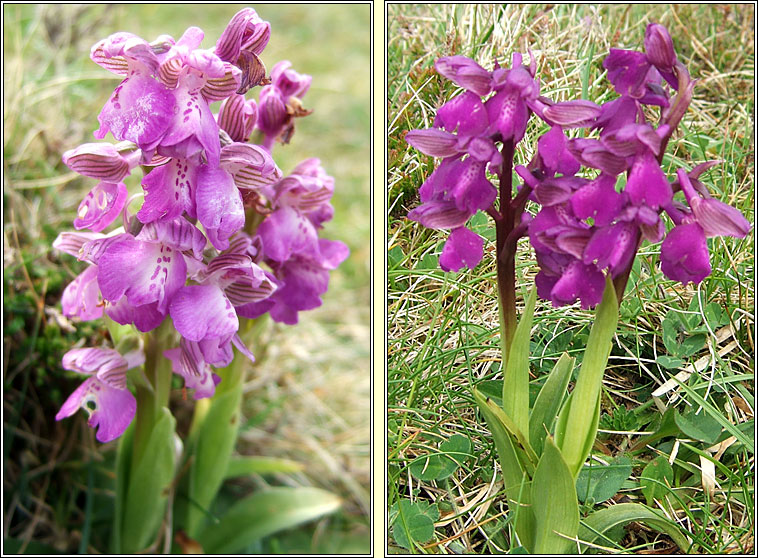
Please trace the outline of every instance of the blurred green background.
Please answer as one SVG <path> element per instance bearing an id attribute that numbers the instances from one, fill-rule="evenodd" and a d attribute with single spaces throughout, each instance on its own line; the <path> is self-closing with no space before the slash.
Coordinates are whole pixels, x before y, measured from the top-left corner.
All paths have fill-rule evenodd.
<path id="1" fill-rule="evenodd" d="M 201 27 L 205 33 L 204 48 L 211 48 L 230 19 L 243 5 L 140 5 L 7 5 L 3 6 L 4 92 L 3 230 L 4 536 L 7 551 L 43 552 L 104 551 L 96 536 L 98 521 L 107 522 L 108 509 L 94 510 L 92 525 L 84 521 L 88 470 L 106 476 L 114 447 L 95 443 L 84 413 L 56 424 L 54 414 L 80 380 L 60 368 L 61 355 L 81 339 L 100 344 L 104 330 L 99 322 L 73 323 L 60 315 L 60 293 L 83 268 L 83 264 L 50 248 L 59 231 L 69 230 L 80 200 L 96 182 L 71 173 L 61 162 L 61 153 L 93 138 L 99 112 L 119 79 L 89 60 L 92 44 L 116 31 L 129 31 L 149 41 L 164 33 L 178 39 L 189 25 Z M 314 485 L 333 491 L 344 499 L 342 512 L 313 525 L 263 541 L 256 552 L 305 553 L 369 553 L 370 461 L 369 435 L 370 229 L 370 5 L 253 5 L 272 26 L 271 40 L 261 57 L 269 71 L 278 60 L 289 59 L 295 70 L 314 76 L 303 104 L 315 113 L 296 122 L 296 132 L 288 146 L 274 148 L 273 155 L 285 175 L 302 159 L 316 156 L 335 179 L 335 219 L 327 224 L 321 236 L 347 242 L 352 256 L 333 274 L 322 308 L 303 313 L 297 327 L 271 326 L 265 347 L 251 347 L 258 359 L 247 386 L 238 452 L 287 458 L 304 464 L 303 472 L 282 477 L 245 479 L 232 487 L 236 494 L 269 484 Z M 174 402 L 180 425 L 189 418 L 192 407 L 176 392 Z M 109 492 L 105 489 L 96 501 L 108 503 Z M 132 176 L 129 189 L 138 188 L 139 176 Z M 246 97 L 258 97 L 254 89 Z"/>

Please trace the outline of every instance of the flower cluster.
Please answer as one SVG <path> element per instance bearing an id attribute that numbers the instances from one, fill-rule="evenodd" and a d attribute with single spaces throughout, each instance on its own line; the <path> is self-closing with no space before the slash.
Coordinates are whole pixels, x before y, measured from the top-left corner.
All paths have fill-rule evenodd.
<path id="1" fill-rule="evenodd" d="M 519 212 L 511 221 L 507 242 L 498 241 L 498 258 L 514 252 L 507 247 L 520 235 L 528 234 L 540 268 L 536 281 L 539 295 L 559 306 L 579 301 L 585 309 L 601 301 L 607 272 L 614 278 L 628 274 L 642 239 L 661 243 L 661 269 L 667 277 L 684 283 L 699 282 L 711 272 L 706 238 L 717 235 L 746 236 L 750 224 L 737 210 L 713 198 L 697 177 L 717 161 L 700 164 L 688 173 L 680 169 L 671 183 L 660 166 L 668 142 L 691 102 L 695 81 L 677 58 L 670 35 L 663 26 L 651 22 L 645 31 L 645 52 L 611 49 L 602 66 L 619 97 L 600 106 L 586 99 L 557 103 L 539 95 L 533 60 L 528 70 L 516 53 L 511 69 L 496 68 L 489 73 L 471 59 L 459 56 L 437 60 L 436 70 L 465 90 L 438 110 L 433 129 L 409 131 L 405 140 L 424 153 L 444 159 L 419 189 L 422 203 L 407 216 L 430 228 L 452 229 L 439 261 L 444 270 L 457 270 L 466 265 L 472 269 L 481 260 L 483 240 L 465 227 L 467 220 L 480 209 L 486 211 L 502 222 L 508 210 Z M 496 189 L 486 176 L 486 169 L 501 179 L 511 174 L 502 155 L 522 138 L 531 111 L 551 127 L 539 138 L 535 156 L 528 165 L 514 168 L 524 182 L 514 200 L 501 198 L 498 209 L 494 205 Z M 564 130 L 585 127 L 598 132 L 598 137 L 569 138 Z M 521 210 L 527 198 L 541 206 L 534 219 Z M 646 106 L 660 107 L 660 119 L 655 126 L 648 120 Z M 676 225 L 667 233 L 661 214 L 665 212 Z M 680 189 L 686 198 L 687 206 L 673 197 Z M 484 102 L 480 97 L 496 93 Z"/>
<path id="2" fill-rule="evenodd" d="M 429 228 L 452 230 L 440 258 L 440 266 L 447 271 L 457 271 L 465 265 L 472 269 L 482 260 L 484 239 L 465 227 L 467 220 L 478 211 L 491 208 L 498 192 L 486 174 L 499 174 L 503 159 L 495 143 L 508 141 L 515 144 L 523 138 L 531 111 L 540 114 L 544 107 L 539 97 L 539 83 L 534 79 L 535 69 L 533 58 L 530 67 L 523 66 L 521 54 L 515 53 L 511 68 L 503 68 L 497 65 L 493 71 L 488 71 L 471 59 L 461 56 L 455 56 L 438 59 L 434 65 L 439 73 L 465 90 L 438 109 L 434 122 L 434 128 L 408 131 L 405 138 L 407 142 L 425 154 L 443 158 L 440 164 L 420 188 L 421 205 L 410 212 L 408 217 Z"/>
<path id="3" fill-rule="evenodd" d="M 204 34 L 198 27 L 189 28 L 178 41 L 164 34 L 151 43 L 129 33 L 119 32 L 97 43 L 91 50 L 92 61 L 123 78 L 98 116 L 100 127 L 93 135 L 102 140 L 109 132 L 119 143 L 87 143 L 65 153 L 62 160 L 71 170 L 100 181 L 80 204 L 73 232 L 60 233 L 53 246 L 90 264 L 62 293 L 63 314 L 86 321 L 106 316 L 120 324 L 131 324 L 142 333 L 154 330 L 169 316 L 179 337 L 178 347 L 165 351 L 174 372 L 182 376 L 196 398 L 210 397 L 220 379 L 211 370 L 230 364 L 234 346 L 252 361 L 253 356 L 237 334 L 241 320 L 269 313 L 275 321 L 296 324 L 299 312 L 320 306 L 330 274 L 349 254 L 344 243 L 318 238 L 319 231 L 334 213 L 330 201 L 335 184 L 316 159 L 307 159 L 285 177 L 270 155 L 274 142 L 287 143 L 294 132 L 294 118 L 311 113 L 300 104 L 312 78 L 295 72 L 287 60 L 275 64 L 269 78 L 259 57 L 270 39 L 270 25 L 248 7 L 234 16 L 212 49 L 199 48 Z M 80 406 L 90 413 L 90 425 L 101 424 L 97 438 L 104 442 L 121 435 L 135 414 L 135 400 L 127 386 L 126 371 L 140 364 L 140 358 L 121 356 L 113 349 L 88 348 L 69 351 L 62 361 L 65 368 L 92 375 L 66 402 L 56 418 L 68 417 Z M 143 169 L 142 192 L 130 197 L 124 180 L 138 165 Z M 263 86 L 257 103 L 243 95 L 254 86 Z M 136 214 L 130 214 L 129 205 L 141 196 L 145 199 Z M 120 215 L 123 226 L 104 232 Z M 255 131 L 264 138 L 259 146 L 250 141 Z M 223 101 L 215 115 L 210 104 Z"/>
<path id="4" fill-rule="evenodd" d="M 662 241 L 660 258 L 663 273 L 674 281 L 698 283 L 711 272 L 705 236 L 726 235 L 745 237 L 750 225 L 737 210 L 711 197 L 697 177 L 715 161 L 699 166 L 689 173 L 678 169 L 677 180 L 670 182 L 661 166 L 666 145 L 691 101 L 695 82 L 676 56 L 671 38 L 663 26 L 653 23 L 647 26 L 644 43 L 646 52 L 612 49 L 602 64 L 619 97 L 600 106 L 585 100 L 557 103 L 544 109 L 543 116 L 553 127 L 538 141 L 538 155 L 529 168 L 516 168 L 542 207 L 529 226 L 529 235 L 541 270 L 536 278 L 539 295 L 559 306 L 579 300 L 584 308 L 600 303 L 604 286 L 604 270 L 614 278 L 628 272 L 642 239 L 654 243 Z M 599 131 L 599 137 L 567 139 L 563 129 L 585 127 Z M 644 106 L 660 106 L 660 119 L 655 127 L 648 119 Z M 592 179 L 576 176 L 581 166 L 600 172 Z M 661 215 L 663 211 L 673 219 L 675 226 L 667 235 Z M 683 190 L 690 209 L 674 199 L 674 193 Z"/>

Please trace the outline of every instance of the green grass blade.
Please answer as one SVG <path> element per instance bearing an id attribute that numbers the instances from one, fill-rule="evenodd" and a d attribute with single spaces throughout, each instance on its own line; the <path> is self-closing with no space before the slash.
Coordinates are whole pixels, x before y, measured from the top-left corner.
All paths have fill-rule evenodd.
<path id="1" fill-rule="evenodd" d="M 576 544 L 570 539 L 576 539 L 579 523 L 579 511 L 575 486 L 573 476 L 552 438 L 549 435 L 545 441 L 544 449 L 532 482 L 532 506 L 535 518 L 535 541 L 534 554 L 560 554 L 569 553 Z"/>
<path id="2" fill-rule="evenodd" d="M 206 554 L 234 554 L 242 551 L 252 543 L 281 530 L 288 529 L 336 511 L 341 505 L 340 498 L 321 489 L 310 487 L 276 487 L 250 496 L 233 505 L 218 523 L 207 526 L 197 538 Z"/>
<path id="3" fill-rule="evenodd" d="M 505 368 L 503 388 L 503 409 L 508 416 L 512 418 L 515 425 L 524 435 L 528 442 L 529 436 L 529 370 L 530 336 L 536 299 L 536 288 L 532 288 L 526 303 L 524 311 L 518 324 L 509 350 L 507 354 L 507 362 Z"/>
<path id="4" fill-rule="evenodd" d="M 566 353 L 563 353 L 558 361 L 554 366 L 538 395 L 531 412 L 529 424 L 529 440 L 532 447 L 538 455 L 541 454 L 545 437 L 552 427 L 564 398 L 575 360 Z"/>

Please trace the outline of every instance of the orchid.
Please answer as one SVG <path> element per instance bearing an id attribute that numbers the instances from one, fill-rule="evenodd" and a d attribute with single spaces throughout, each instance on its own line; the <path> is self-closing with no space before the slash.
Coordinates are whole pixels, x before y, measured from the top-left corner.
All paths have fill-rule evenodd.
<path id="1" fill-rule="evenodd" d="M 295 325 L 298 313 L 318 307 L 328 287 L 330 272 L 350 255 L 345 243 L 321 238 L 321 231 L 334 214 L 330 201 L 335 183 L 317 159 L 307 159 L 285 178 L 271 155 L 275 139 L 287 144 L 293 133 L 293 118 L 311 114 L 300 103 L 313 78 L 294 71 L 287 60 L 274 65 L 269 78 L 260 57 L 270 38 L 270 26 L 250 7 L 237 12 L 213 48 L 201 48 L 204 32 L 192 26 L 177 40 L 164 34 L 151 43 L 126 31 L 114 34 L 93 45 L 90 57 L 98 65 L 122 78 L 100 113 L 95 138 L 102 140 L 110 133 L 119 143 L 86 143 L 64 153 L 63 162 L 76 173 L 99 181 L 81 203 L 74 225 L 78 232 L 61 232 L 53 247 L 90 265 L 63 291 L 63 315 L 84 320 L 107 318 L 115 348 L 90 347 L 67 352 L 62 367 L 90 376 L 66 401 L 55 419 L 61 420 L 84 408 L 102 443 L 121 437 L 133 423 L 135 461 L 154 458 L 141 453 L 167 410 L 172 371 L 181 378 L 196 400 L 213 398 L 219 390 L 241 394 L 242 368 L 233 373 L 234 349 L 249 361 L 256 360 L 241 333 L 249 329 L 248 319 L 270 314 L 275 321 Z M 141 192 L 130 196 L 128 184 L 137 168 L 142 168 Z M 157 526 L 154 512 L 146 520 L 130 514 L 149 536 Z M 246 91 L 262 85 L 258 101 L 245 99 Z M 120 355 L 137 337 L 144 349 Z M 224 469 L 208 474 L 218 489 Z M 123 548 L 141 550 L 143 541 L 129 541 Z M 186 512 L 192 530 L 199 526 L 193 511 Z M 156 494 L 158 511 L 166 494 Z M 174 468 L 159 472 L 169 480 Z M 262 138 L 262 145 L 254 144 L 256 131 Z M 106 232 L 118 219 L 120 226 Z M 210 105 L 221 102 L 217 113 Z"/>
<path id="2" fill-rule="evenodd" d="M 501 405 L 474 387 L 473 396 L 494 437 L 515 533 L 527 552 L 541 554 L 568 553 L 575 550 L 580 517 L 576 489 L 577 476 L 590 452 L 597 433 L 602 381 L 618 320 L 618 313 L 637 253 L 643 242 L 660 243 L 660 268 L 663 275 L 684 285 L 702 282 L 711 272 L 707 239 L 716 236 L 746 237 L 752 226 L 738 210 L 713 197 L 698 178 L 718 160 L 670 171 L 664 161 L 665 150 L 692 100 L 696 82 L 676 56 L 673 39 L 662 25 L 650 22 L 644 35 L 645 52 L 612 49 L 602 63 L 617 97 L 600 105 L 584 98 L 560 102 L 541 95 L 534 55 L 527 67 L 517 52 L 508 68 L 495 61 L 491 70 L 464 56 L 443 57 L 434 63 L 438 73 L 462 89 L 438 108 L 431 128 L 410 130 L 404 138 L 409 145 L 439 161 L 419 189 L 420 204 L 408 212 L 407 218 L 430 229 L 450 230 L 438 259 L 443 271 L 474 270 L 484 257 L 484 239 L 469 228 L 470 219 L 482 210 L 495 222 L 495 253 L 503 376 Z M 559 405 L 571 377 L 574 359 L 564 354 L 548 377 L 534 403 L 530 395 L 528 351 L 537 296 L 557 307 L 578 303 L 584 309 L 597 307 L 583 361 L 569 398 Z M 516 316 L 516 243 L 528 237 L 539 268 L 520 320 Z M 532 114 L 547 125 L 528 164 L 514 166 L 514 155 Z M 632 503 L 624 511 L 627 521 L 651 518 L 648 508 Z M 676 528 L 666 530 L 681 546 L 686 543 Z M 583 127 L 579 137 L 566 132 Z M 522 182 L 513 186 L 514 174 Z"/>

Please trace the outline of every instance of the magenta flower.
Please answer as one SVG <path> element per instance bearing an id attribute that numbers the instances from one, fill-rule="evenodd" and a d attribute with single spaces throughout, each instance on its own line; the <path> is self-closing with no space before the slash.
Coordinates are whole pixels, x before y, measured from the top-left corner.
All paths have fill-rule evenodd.
<path id="1" fill-rule="evenodd" d="M 163 353 L 197 398 L 211 397 L 219 380 L 212 367 L 228 367 L 234 357 L 232 346 L 252 361 L 254 357 L 238 336 L 240 318 L 258 316 L 270 311 L 275 321 L 296 324 L 298 312 L 319 306 L 333 270 L 348 256 L 347 245 L 319 237 L 319 232 L 335 212 L 330 202 L 335 183 L 315 158 L 305 160 L 285 179 L 270 153 L 275 139 L 286 144 L 293 132 L 293 118 L 310 114 L 299 101 L 311 86 L 312 77 L 294 71 L 286 60 L 274 65 L 269 82 L 260 56 L 270 37 L 270 26 L 249 7 L 235 14 L 212 50 L 200 48 L 204 33 L 192 26 L 177 40 L 164 34 L 150 43 L 130 33 L 116 33 L 94 45 L 90 59 L 123 79 L 97 117 L 101 126 L 93 135 L 101 140 L 110 132 L 121 144 L 87 143 L 64 153 L 63 162 L 74 171 L 99 181 L 81 203 L 74 227 L 91 231 L 61 233 L 52 246 L 90 265 L 63 291 L 63 315 L 89 321 L 104 316 L 145 333 L 161 326 L 168 314 L 180 338 L 178 346 Z M 56 418 L 68 417 L 80 406 L 92 411 L 90 425 L 101 425 L 97 438 L 103 442 L 120 436 L 135 414 L 135 399 L 126 388 L 126 368 L 135 365 L 111 350 L 89 349 L 64 356 L 64 367 L 92 375 L 68 400 Z M 129 197 L 124 180 L 137 167 L 147 168 L 141 182 L 142 194 Z M 266 83 L 258 102 L 243 97 L 249 88 Z M 256 123 L 264 134 L 263 146 L 249 143 Z M 104 233 L 120 216 L 123 227 Z M 135 216 L 129 209 L 141 196 L 143 200 Z M 211 112 L 210 103 L 222 101 L 217 115 Z M 477 143 L 469 148 L 474 152 L 484 149 Z"/>

